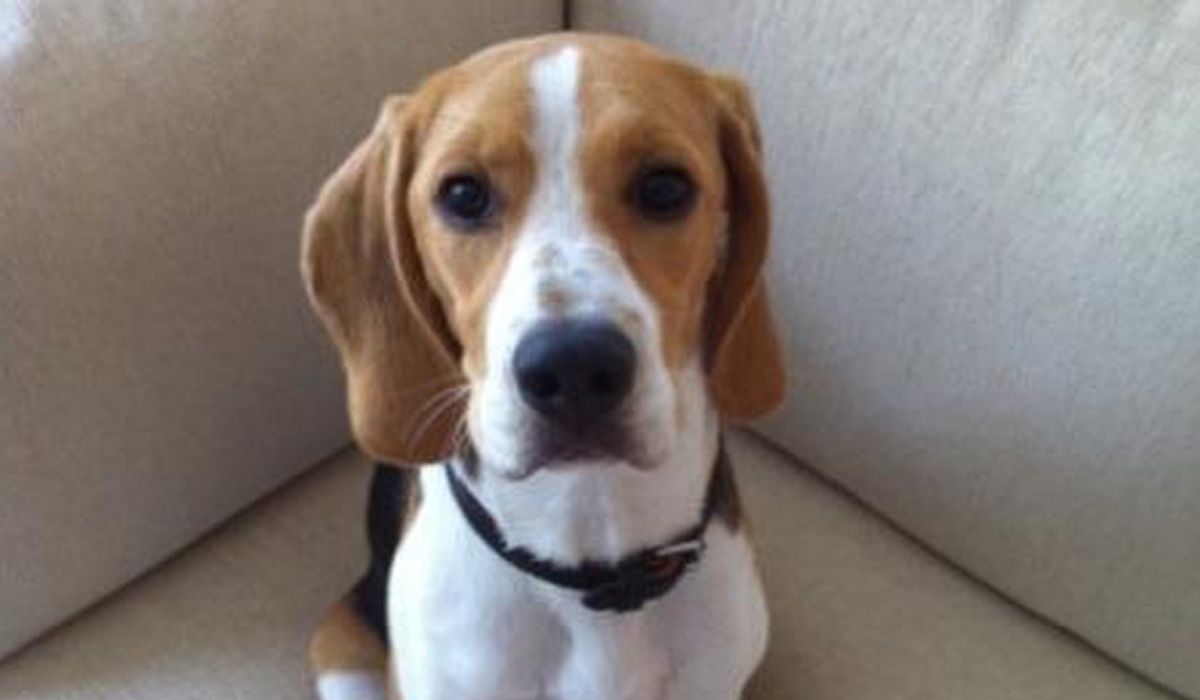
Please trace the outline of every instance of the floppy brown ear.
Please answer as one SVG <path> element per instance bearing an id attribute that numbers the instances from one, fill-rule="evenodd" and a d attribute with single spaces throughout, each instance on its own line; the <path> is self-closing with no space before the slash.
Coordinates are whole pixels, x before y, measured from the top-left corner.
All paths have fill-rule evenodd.
<path id="1" fill-rule="evenodd" d="M 441 307 L 426 281 L 406 209 L 406 189 L 413 166 L 412 108 L 407 98 L 394 97 L 385 102 L 374 129 L 323 186 L 305 218 L 302 248 L 302 270 L 309 298 L 340 353 L 345 373 L 352 430 L 361 448 L 378 458 L 404 464 L 438 461 L 448 456 L 461 408 L 448 403 L 452 390 L 463 381 L 457 360 L 460 350 L 448 329 Z"/>
<path id="2" fill-rule="evenodd" d="M 723 266 L 716 275 L 709 317 L 709 378 L 710 388 L 723 419 L 728 422 L 750 420 L 766 413 L 780 404 L 786 392 L 786 374 L 762 276 L 762 269 L 767 253 L 770 224 L 768 196 L 762 169 L 758 128 L 746 87 L 736 78 L 717 75 L 710 78 L 720 113 L 720 143 L 727 181 L 728 238 Z"/>

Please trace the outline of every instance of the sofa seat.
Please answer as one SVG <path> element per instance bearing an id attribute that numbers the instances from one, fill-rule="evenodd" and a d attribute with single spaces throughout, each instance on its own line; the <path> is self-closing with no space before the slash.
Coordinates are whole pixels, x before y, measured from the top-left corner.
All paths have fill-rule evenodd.
<path id="1" fill-rule="evenodd" d="M 754 525 L 773 614 L 772 649 L 749 697 L 759 699 L 852 700 L 1027 699 L 1146 700 L 1172 697 L 956 571 L 841 492 L 757 438 L 739 433 L 731 438 L 731 447 Z M 0 698 L 7 700 L 222 700 L 311 697 L 304 652 L 307 635 L 323 609 L 352 583 L 365 558 L 359 526 L 369 464 L 360 454 L 352 451 L 339 455 L 223 526 L 219 531 L 0 665 Z"/>

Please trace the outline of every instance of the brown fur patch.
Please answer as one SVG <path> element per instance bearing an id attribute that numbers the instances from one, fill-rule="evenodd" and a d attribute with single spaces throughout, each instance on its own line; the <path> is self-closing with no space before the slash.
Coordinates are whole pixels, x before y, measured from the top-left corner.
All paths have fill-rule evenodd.
<path id="1" fill-rule="evenodd" d="M 309 647 L 310 662 L 317 675 L 333 672 L 364 671 L 386 674 L 388 663 L 388 651 L 376 635 L 366 626 L 347 601 L 344 599 L 332 606 L 312 636 Z"/>
<path id="2" fill-rule="evenodd" d="M 543 283 L 538 290 L 538 302 L 541 308 L 550 313 L 556 314 L 566 309 L 570 301 L 567 294 L 560 286 L 550 283 Z"/>

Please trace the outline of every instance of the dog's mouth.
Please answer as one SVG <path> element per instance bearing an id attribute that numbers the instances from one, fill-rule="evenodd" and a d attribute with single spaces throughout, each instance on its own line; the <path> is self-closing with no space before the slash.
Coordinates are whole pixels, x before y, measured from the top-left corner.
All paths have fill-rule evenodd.
<path id="1" fill-rule="evenodd" d="M 649 468 L 642 449 L 623 419 L 618 418 L 585 425 L 565 426 L 542 423 L 533 429 L 525 462 L 530 471 L 545 469 L 562 469 L 585 466 L 624 464 L 640 469 Z"/>
<path id="2" fill-rule="evenodd" d="M 653 462 L 625 420 L 615 418 L 586 425 L 567 426 L 536 420 L 528 427 L 522 446 L 512 464 L 499 472 L 511 480 L 523 480 L 540 471 L 563 471 L 573 469 L 631 468 L 641 470 L 652 469 Z M 468 449 L 470 464 L 486 463 L 486 455 L 480 455 L 473 444 Z"/>

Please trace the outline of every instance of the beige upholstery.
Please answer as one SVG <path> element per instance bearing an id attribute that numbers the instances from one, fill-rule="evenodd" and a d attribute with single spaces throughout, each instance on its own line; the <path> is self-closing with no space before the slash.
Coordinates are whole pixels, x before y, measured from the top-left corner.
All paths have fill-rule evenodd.
<path id="1" fill-rule="evenodd" d="M 438 0 L 33 0 L 0 3 L 0 348 L 0 654 L 117 586 L 345 442 L 344 409 L 335 362 L 305 307 L 297 273 L 299 218 L 320 182 L 370 123 L 383 94 L 404 89 L 429 71 L 494 40 L 558 27 L 560 4 L 547 0 L 484 4 Z"/>
<path id="2" fill-rule="evenodd" d="M 774 1 L 579 0 L 573 10 L 580 27 L 629 32 L 750 77 L 761 109 L 777 216 L 772 280 L 797 378 L 790 406 L 767 426 L 770 435 L 987 581 L 1179 689 L 1200 696 L 1200 210 L 1200 3 L 1195 0 L 916 0 Z"/>
<path id="3" fill-rule="evenodd" d="M 749 700 L 1167 700 L 1165 696 L 958 574 L 775 451 L 748 437 L 731 440 L 734 460 L 753 514 L 773 612 L 773 633 L 768 661 Z M 0 667 L 0 697 L 10 700 L 208 700 L 309 698 L 303 652 L 305 636 L 325 605 L 351 584 L 365 556 L 358 529 L 367 478 L 364 460 L 352 454 L 302 480 L 84 618 Z"/>

